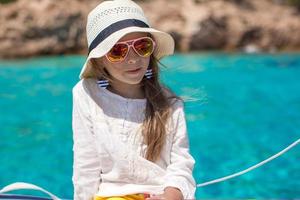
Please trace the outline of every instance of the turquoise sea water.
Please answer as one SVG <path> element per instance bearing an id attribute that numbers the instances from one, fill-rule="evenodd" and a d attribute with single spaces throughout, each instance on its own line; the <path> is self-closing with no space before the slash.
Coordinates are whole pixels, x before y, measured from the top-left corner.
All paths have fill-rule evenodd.
<path id="1" fill-rule="evenodd" d="M 278 152 L 300 137 L 300 54 L 254 54 L 250 55 L 216 53 L 218 54 L 194 54 L 184 55 L 180 54 L 164 59 L 163 63 L 169 68 L 162 68 L 162 80 L 179 95 L 186 100 L 186 113 L 192 154 L 196 161 L 194 173 L 196 181 L 200 183 L 227 175 L 245 169 Z M 78 75 L 85 58 L 81 56 L 58 56 L 20 60 L 0 61 L 0 188 L 10 183 L 19 181 L 30 182 L 47 189 L 58 196 L 71 199 L 73 192 L 71 178 L 72 173 L 71 92 L 72 87 L 78 80 Z M 297 146 L 279 158 L 266 165 L 247 174 L 224 182 L 197 189 L 196 199 L 205 198 L 300 198 L 300 146 Z"/>

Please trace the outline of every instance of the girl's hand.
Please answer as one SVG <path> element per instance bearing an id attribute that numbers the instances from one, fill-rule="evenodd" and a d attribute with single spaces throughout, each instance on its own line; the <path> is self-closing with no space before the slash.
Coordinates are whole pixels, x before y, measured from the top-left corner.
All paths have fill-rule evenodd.
<path id="1" fill-rule="evenodd" d="M 145 199 L 147 200 L 183 200 L 183 196 L 180 190 L 176 188 L 172 187 L 166 187 L 163 194 L 159 195 L 153 195 L 148 198 Z"/>

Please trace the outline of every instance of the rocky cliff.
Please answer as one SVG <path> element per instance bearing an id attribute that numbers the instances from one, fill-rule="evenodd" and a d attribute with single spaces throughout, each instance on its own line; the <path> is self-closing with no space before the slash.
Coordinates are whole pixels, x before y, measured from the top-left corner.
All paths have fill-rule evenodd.
<path id="1" fill-rule="evenodd" d="M 138 2 L 143 8 L 152 26 L 159 29 L 169 32 L 173 35 L 176 41 L 176 48 L 178 51 L 219 50 L 272 51 L 291 51 L 300 50 L 300 12 L 291 7 L 277 4 L 270 0 L 248 0 L 239 1 L 217 0 L 202 1 L 190 0 L 145 0 Z M 87 46 L 85 36 L 85 27 L 86 17 L 89 11 L 101 1 L 94 0 L 19 0 L 13 3 L 0 5 L 0 57 L 5 58 L 25 57 L 38 55 L 76 53 L 86 54 L 87 50 Z"/>

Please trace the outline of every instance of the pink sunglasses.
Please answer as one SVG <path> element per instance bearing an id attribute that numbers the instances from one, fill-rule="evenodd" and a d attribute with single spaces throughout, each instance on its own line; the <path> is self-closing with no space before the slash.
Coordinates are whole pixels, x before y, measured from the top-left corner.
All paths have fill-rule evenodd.
<path id="1" fill-rule="evenodd" d="M 142 57 L 149 57 L 154 51 L 156 44 L 151 37 L 141 37 L 136 39 L 135 39 L 116 43 L 112 48 L 106 55 L 106 57 L 109 61 L 113 63 L 117 63 L 122 61 L 127 57 L 130 47 L 132 47 L 137 54 Z"/>

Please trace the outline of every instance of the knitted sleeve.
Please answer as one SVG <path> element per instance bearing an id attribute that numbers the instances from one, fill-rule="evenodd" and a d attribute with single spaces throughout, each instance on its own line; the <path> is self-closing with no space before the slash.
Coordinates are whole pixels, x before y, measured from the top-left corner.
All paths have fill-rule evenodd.
<path id="1" fill-rule="evenodd" d="M 189 142 L 187 133 L 186 122 L 184 112 L 183 104 L 181 101 L 178 103 L 176 103 L 172 118 L 174 122 L 174 133 L 170 155 L 170 163 L 167 168 L 167 172 L 164 187 L 165 188 L 169 186 L 177 188 L 182 192 L 184 199 L 194 199 L 196 187 L 195 181 L 192 174 L 195 161 L 189 152 Z"/>
<path id="2" fill-rule="evenodd" d="M 73 113 L 72 118 L 73 140 L 73 174 L 72 178 L 74 189 L 74 200 L 88 200 L 92 199 L 97 192 L 101 179 L 100 159 L 97 153 L 94 137 L 94 134 L 92 128 L 92 124 L 88 105 L 85 101 L 85 99 L 81 88 L 78 83 L 73 89 Z"/>

